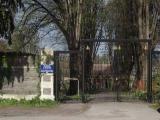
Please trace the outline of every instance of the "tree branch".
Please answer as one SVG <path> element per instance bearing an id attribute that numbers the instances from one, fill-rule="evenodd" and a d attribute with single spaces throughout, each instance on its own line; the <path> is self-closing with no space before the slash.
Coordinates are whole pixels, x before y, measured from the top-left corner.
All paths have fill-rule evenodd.
<path id="1" fill-rule="evenodd" d="M 50 10 L 48 10 L 44 5 L 43 6 L 41 2 L 40 4 L 40 2 L 36 0 L 31 0 L 34 1 L 36 3 L 38 4 L 36 5 L 42 6 L 40 7 L 46 11 L 48 15 L 50 15 L 53 21 L 59 28 L 63 33 L 66 38 L 66 41 L 69 36 L 68 32 L 65 30 L 63 25 L 59 22 L 60 20 L 55 17 L 56 16 L 52 14 Z"/>

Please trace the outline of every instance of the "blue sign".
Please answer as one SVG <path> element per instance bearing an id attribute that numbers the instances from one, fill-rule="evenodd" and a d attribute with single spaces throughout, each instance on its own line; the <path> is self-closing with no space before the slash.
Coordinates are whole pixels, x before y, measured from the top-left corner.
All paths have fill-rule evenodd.
<path id="1" fill-rule="evenodd" d="M 43 73 L 54 73 L 54 65 L 50 65 L 44 64 L 40 66 L 40 72 Z"/>

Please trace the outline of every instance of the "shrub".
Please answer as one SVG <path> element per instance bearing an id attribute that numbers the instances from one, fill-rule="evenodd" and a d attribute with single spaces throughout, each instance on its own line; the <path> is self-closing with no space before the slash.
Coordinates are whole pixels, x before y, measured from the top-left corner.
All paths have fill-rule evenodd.
<path id="1" fill-rule="evenodd" d="M 147 100 L 147 92 L 143 91 L 136 91 L 135 93 L 135 97 L 136 97 L 141 100 L 145 100 L 143 101 Z"/>

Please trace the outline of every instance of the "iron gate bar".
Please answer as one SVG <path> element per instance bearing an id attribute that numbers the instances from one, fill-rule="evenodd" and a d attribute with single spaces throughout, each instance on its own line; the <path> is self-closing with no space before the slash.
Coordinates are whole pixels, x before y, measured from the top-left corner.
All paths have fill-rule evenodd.
<path id="1" fill-rule="evenodd" d="M 54 63 L 55 69 L 54 82 L 54 89 L 55 87 L 54 92 L 55 96 L 55 100 L 58 101 L 59 98 L 57 97 L 59 96 L 58 93 L 58 80 L 57 82 L 58 78 L 58 75 L 57 70 L 58 72 L 58 67 L 59 67 L 57 63 L 58 63 L 58 58 L 59 60 L 58 56 L 59 56 L 58 52 L 54 52 Z"/>
<path id="2" fill-rule="evenodd" d="M 100 42 L 115 43 L 123 42 L 125 43 L 129 42 L 132 43 L 136 42 L 143 43 L 148 43 L 148 52 L 147 56 L 148 60 L 147 67 L 148 65 L 148 71 L 147 86 L 147 100 L 150 104 L 152 101 L 152 39 L 82 39 L 81 41 L 82 45 L 83 61 L 83 79 L 82 77 L 83 87 L 82 85 L 83 89 L 83 94 L 85 94 L 85 79 L 84 75 L 85 71 L 84 66 L 85 66 L 84 62 L 85 64 L 84 60 L 85 52 L 85 43 L 91 43 Z M 83 99 L 82 101 L 84 102 Z"/>
<path id="3" fill-rule="evenodd" d="M 85 48 L 86 47 L 82 46 L 82 102 L 85 103 L 86 102 L 85 93 Z"/>
<path id="4" fill-rule="evenodd" d="M 107 42 L 111 43 L 114 42 L 112 43 L 121 42 L 143 42 L 147 43 L 148 41 L 148 43 L 152 41 L 152 39 L 83 39 L 82 38 L 81 43 L 92 42 Z"/>
<path id="5" fill-rule="evenodd" d="M 148 78 L 147 91 L 147 99 L 149 103 L 152 103 L 152 43 L 150 40 L 148 43 Z"/>
<path id="6" fill-rule="evenodd" d="M 64 54 L 77 53 L 82 53 L 79 51 L 55 51 L 56 54 Z"/>
<path id="7" fill-rule="evenodd" d="M 160 51 L 156 51 L 152 50 L 152 55 L 155 54 L 160 54 Z"/>

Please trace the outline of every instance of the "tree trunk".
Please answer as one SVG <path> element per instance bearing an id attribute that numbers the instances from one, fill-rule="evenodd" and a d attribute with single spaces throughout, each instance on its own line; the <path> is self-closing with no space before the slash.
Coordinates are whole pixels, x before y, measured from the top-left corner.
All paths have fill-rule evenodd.
<path id="1" fill-rule="evenodd" d="M 79 43 L 81 34 L 81 26 L 82 16 L 81 18 L 82 14 L 82 9 L 81 7 L 83 0 L 78 0 L 73 2 L 73 4 L 74 5 L 70 4 L 69 11 L 69 15 L 70 17 L 68 23 L 70 26 L 68 28 L 69 37 L 68 39 L 69 43 L 68 41 L 68 47 L 70 51 L 79 51 L 80 45 Z M 80 64 L 80 58 L 78 53 L 71 53 L 70 56 L 70 78 L 78 78 L 80 81 L 80 66 L 79 68 Z M 72 80 L 70 82 L 70 86 L 69 91 L 70 95 L 73 95 L 77 94 L 78 86 L 78 81 Z"/>
<path id="2" fill-rule="evenodd" d="M 147 0 L 139 0 L 138 16 L 139 32 L 139 37 L 140 41 L 142 39 L 147 39 L 145 40 L 149 39 L 149 4 Z M 141 47 L 140 48 L 139 50 L 140 54 L 139 52 L 137 67 L 138 65 L 137 75 L 137 79 L 136 83 L 137 89 L 145 90 L 143 89 L 145 89 L 145 85 L 144 85 L 146 80 L 147 80 L 147 52 L 146 53 L 147 47 L 147 43 L 139 43 Z"/>

